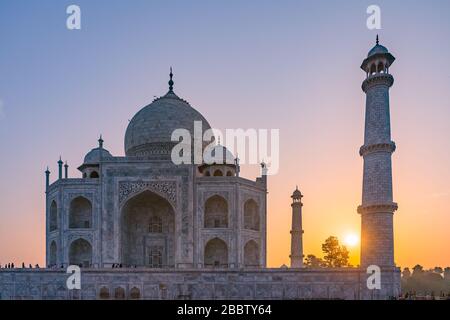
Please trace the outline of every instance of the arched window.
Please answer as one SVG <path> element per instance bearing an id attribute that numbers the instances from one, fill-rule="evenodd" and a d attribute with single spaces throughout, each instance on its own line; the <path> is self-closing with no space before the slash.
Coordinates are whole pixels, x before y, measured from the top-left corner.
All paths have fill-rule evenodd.
<path id="1" fill-rule="evenodd" d="M 228 205 L 226 200 L 220 196 L 216 195 L 211 197 L 205 202 L 204 213 L 204 228 L 228 228 Z"/>
<path id="2" fill-rule="evenodd" d="M 98 172 L 94 171 L 92 173 L 91 171 L 90 178 L 99 178 L 99 176 Z"/>
<path id="3" fill-rule="evenodd" d="M 106 287 L 102 287 L 100 290 L 99 294 L 99 298 L 102 299 L 109 299 L 110 297 L 109 289 Z"/>
<path id="4" fill-rule="evenodd" d="M 247 267 L 258 267 L 259 265 L 259 247 L 257 243 L 253 240 L 249 240 L 244 247 L 244 265 Z"/>
<path id="5" fill-rule="evenodd" d="M 71 201 L 70 205 L 69 220 L 69 228 L 92 228 L 92 206 L 90 201 L 83 197 L 78 197 Z"/>
<path id="6" fill-rule="evenodd" d="M 50 213 L 49 230 L 52 231 L 57 230 L 58 226 L 58 221 L 57 206 L 55 201 L 52 201 L 50 208 Z"/>
<path id="7" fill-rule="evenodd" d="M 233 176 L 233 175 L 232 171 L 227 171 L 226 177 L 227 176 Z"/>
<path id="8" fill-rule="evenodd" d="M 91 266 L 92 262 L 92 247 L 90 243 L 86 240 L 81 238 L 72 242 L 69 249 L 69 263 L 72 265 L 78 265 L 87 268 Z"/>
<path id="9" fill-rule="evenodd" d="M 221 170 L 217 169 L 216 171 L 215 169 L 214 176 L 223 176 L 223 174 Z"/>
<path id="10" fill-rule="evenodd" d="M 150 218 L 149 227 L 149 233 L 162 233 L 162 220 L 160 216 L 156 215 L 152 215 Z"/>
<path id="11" fill-rule="evenodd" d="M 125 298 L 125 289 L 121 287 L 116 287 L 118 288 L 115 288 L 114 294 L 114 298 L 120 300 L 126 299 Z"/>
<path id="12" fill-rule="evenodd" d="M 208 241 L 205 247 L 204 254 L 204 263 L 205 267 L 213 267 L 224 268 L 228 267 L 228 248 L 226 243 L 222 240 L 218 238 L 213 239 Z"/>
<path id="13" fill-rule="evenodd" d="M 139 288 L 135 287 L 133 287 L 130 291 L 130 299 L 136 300 L 134 299 L 140 299 L 140 292 Z"/>
<path id="14" fill-rule="evenodd" d="M 374 64 L 371 65 L 370 73 L 372 76 L 372 74 L 376 73 L 376 65 Z"/>
<path id="15" fill-rule="evenodd" d="M 55 266 L 57 263 L 57 246 L 55 241 L 52 241 L 50 245 L 49 260 L 49 266 Z"/>
<path id="16" fill-rule="evenodd" d="M 259 209 L 257 203 L 252 199 L 245 201 L 244 208 L 244 229 L 259 231 L 260 230 L 260 226 Z"/>
<path id="17" fill-rule="evenodd" d="M 384 72 L 384 64 L 381 62 L 379 62 L 378 67 L 378 73 L 380 73 Z"/>
<path id="18" fill-rule="evenodd" d="M 159 246 L 154 246 L 152 247 L 151 247 L 149 255 L 149 266 L 152 268 L 162 268 L 162 254 L 163 248 Z"/>

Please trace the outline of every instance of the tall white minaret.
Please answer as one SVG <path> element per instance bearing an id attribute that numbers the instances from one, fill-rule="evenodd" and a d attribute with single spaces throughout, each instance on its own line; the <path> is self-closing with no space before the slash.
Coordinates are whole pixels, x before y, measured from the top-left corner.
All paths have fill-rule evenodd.
<path id="1" fill-rule="evenodd" d="M 302 225 L 302 205 L 301 199 L 303 196 L 297 187 L 291 196 L 292 200 L 292 205 L 291 203 L 292 211 L 292 219 L 291 240 L 291 252 L 290 256 L 291 262 L 291 268 L 303 268 L 303 245 L 302 238 L 303 234 Z"/>
<path id="2" fill-rule="evenodd" d="M 361 67 L 366 73 L 366 78 L 363 82 L 362 89 L 366 93 L 365 127 L 364 144 L 360 149 L 360 155 L 364 158 L 362 204 L 357 208 L 361 216 L 361 266 L 366 267 L 370 265 L 376 265 L 380 267 L 394 267 L 394 259 L 393 213 L 397 210 L 397 204 L 393 201 L 391 156 L 397 147 L 391 138 L 389 91 L 394 82 L 393 76 L 389 73 L 389 69 L 395 59 L 385 46 L 380 45 L 377 36 L 376 44 L 369 52 Z"/>

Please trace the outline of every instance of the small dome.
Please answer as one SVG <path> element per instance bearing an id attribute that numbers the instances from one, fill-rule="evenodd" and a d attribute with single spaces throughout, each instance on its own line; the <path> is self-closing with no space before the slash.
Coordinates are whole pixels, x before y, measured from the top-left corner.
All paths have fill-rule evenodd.
<path id="1" fill-rule="evenodd" d="M 205 150 L 204 161 L 207 164 L 223 164 L 234 165 L 235 156 L 224 146 L 223 146 L 219 144 L 214 146 L 210 152 L 208 151 L 210 150 Z M 216 155 L 222 157 L 222 159 L 221 163 L 216 163 L 215 161 Z"/>
<path id="2" fill-rule="evenodd" d="M 379 44 L 377 44 L 369 51 L 368 56 L 369 57 L 376 54 L 383 53 L 389 53 L 388 49 L 385 47 Z"/>
<path id="3" fill-rule="evenodd" d="M 291 197 L 291 198 L 296 199 L 301 199 L 303 196 L 297 186 L 296 189 L 293 193 Z"/>
<path id="4" fill-rule="evenodd" d="M 100 159 L 105 159 L 113 157 L 110 153 L 110 152 L 103 148 L 98 147 L 93 149 L 89 152 L 87 154 L 84 159 L 84 164 L 98 164 L 100 161 Z"/>
<path id="5" fill-rule="evenodd" d="M 170 154 L 172 147 L 178 142 L 173 142 L 171 138 L 173 131 L 177 129 L 186 129 L 190 132 L 192 140 L 194 137 L 194 121 L 201 121 L 203 133 L 211 128 L 206 119 L 187 102 L 179 97 L 170 90 L 166 95 L 160 98 L 156 99 L 149 105 L 140 110 L 131 120 L 127 128 L 125 138 L 125 152 L 127 156 L 147 156 L 158 153 L 164 152 Z M 205 142 L 203 146 L 208 145 Z"/>

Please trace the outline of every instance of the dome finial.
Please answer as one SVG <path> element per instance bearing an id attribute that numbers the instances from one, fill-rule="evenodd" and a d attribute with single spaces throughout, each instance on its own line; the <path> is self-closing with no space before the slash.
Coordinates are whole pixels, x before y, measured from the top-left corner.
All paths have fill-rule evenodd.
<path id="1" fill-rule="evenodd" d="M 379 37 L 377 33 L 376 40 L 376 45 L 379 45 Z"/>
<path id="2" fill-rule="evenodd" d="M 169 73 L 170 79 L 168 83 L 169 85 L 169 92 L 173 92 L 173 84 L 174 86 L 173 76 L 172 67 L 170 67 L 170 75 Z"/>
<path id="3" fill-rule="evenodd" d="M 100 136 L 98 140 L 99 144 L 99 148 L 103 148 L 103 145 L 104 141 L 102 137 L 102 134 L 100 134 Z"/>

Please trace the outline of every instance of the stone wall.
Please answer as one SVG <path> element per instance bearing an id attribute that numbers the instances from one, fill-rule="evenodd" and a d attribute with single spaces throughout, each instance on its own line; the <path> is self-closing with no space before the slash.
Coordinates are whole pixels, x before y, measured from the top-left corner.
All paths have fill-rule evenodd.
<path id="1" fill-rule="evenodd" d="M 174 270 L 170 271 L 141 269 L 83 269 L 81 275 L 81 290 L 67 290 L 66 281 L 69 275 L 64 271 L 46 269 L 36 270 L 30 269 L 0 270 L 0 299 L 96 299 L 105 298 L 110 299 L 123 298 L 123 292 L 126 299 L 253 299 L 387 299 L 400 294 L 400 269 L 394 268 L 381 271 L 381 290 L 368 290 L 366 284 L 366 270 L 354 269 L 287 269 L 233 270 Z"/>

